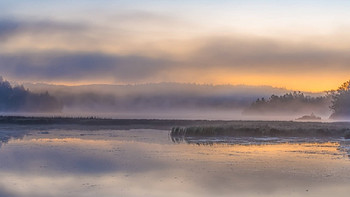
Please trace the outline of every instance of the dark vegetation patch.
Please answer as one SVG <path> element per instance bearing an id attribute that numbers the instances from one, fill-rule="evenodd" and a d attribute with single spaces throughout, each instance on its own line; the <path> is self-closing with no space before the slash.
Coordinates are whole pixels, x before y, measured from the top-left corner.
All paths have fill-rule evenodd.
<path id="1" fill-rule="evenodd" d="M 350 131 L 349 130 L 345 132 L 344 137 L 346 139 L 350 139 Z"/>
<path id="2" fill-rule="evenodd" d="M 295 92 L 291 93 L 288 93 L 280 96 L 274 95 L 267 99 L 263 98 L 259 98 L 248 107 L 242 114 L 249 115 L 258 115 L 265 114 L 269 115 L 274 114 L 289 114 L 287 115 L 302 113 L 309 113 L 314 112 L 323 114 L 329 112 L 329 107 L 331 103 L 332 95 L 328 94 L 325 96 L 313 97 L 304 95 L 304 93 L 300 92 Z"/>
<path id="3" fill-rule="evenodd" d="M 3 112 L 57 112 L 62 110 L 63 106 L 57 99 L 52 96 L 47 92 L 41 93 L 34 93 L 27 90 L 22 86 L 12 87 L 8 81 L 4 81 L 0 76 L 0 111 Z"/>
<path id="4" fill-rule="evenodd" d="M 332 92 L 332 98 L 333 96 L 332 104 L 330 107 L 333 111 L 333 113 L 330 118 L 333 119 L 345 119 L 349 120 L 350 118 L 350 80 L 341 85 L 337 90 Z"/>
<path id="5" fill-rule="evenodd" d="M 244 121 L 240 122 L 238 121 L 223 125 L 196 126 L 184 127 L 176 127 L 172 128 L 171 135 L 173 137 L 347 137 L 350 132 L 350 123 L 326 123 L 304 122 L 290 122 L 254 121 Z"/>

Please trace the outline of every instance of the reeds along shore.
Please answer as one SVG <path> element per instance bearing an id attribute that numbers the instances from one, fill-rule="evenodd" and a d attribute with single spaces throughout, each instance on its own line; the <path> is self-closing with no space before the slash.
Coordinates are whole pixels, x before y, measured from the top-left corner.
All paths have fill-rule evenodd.
<path id="1" fill-rule="evenodd" d="M 216 137 L 220 136 L 235 137 L 343 137 L 350 140 L 350 128 L 348 124 L 319 124 L 295 123 L 295 125 L 291 124 L 286 124 L 284 128 L 280 123 L 276 124 L 272 123 L 265 125 L 258 125 L 248 122 L 247 121 L 246 125 L 218 126 L 204 126 L 182 127 L 176 127 L 172 128 L 171 132 L 171 136 L 176 137 Z"/>

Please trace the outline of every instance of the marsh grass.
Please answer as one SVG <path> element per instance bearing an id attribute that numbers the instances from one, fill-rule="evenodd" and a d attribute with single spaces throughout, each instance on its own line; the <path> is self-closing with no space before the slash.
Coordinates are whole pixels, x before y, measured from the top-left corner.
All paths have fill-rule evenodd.
<path id="1" fill-rule="evenodd" d="M 344 135 L 345 140 L 346 139 L 350 139 L 350 131 L 346 131 Z"/>
<path id="2" fill-rule="evenodd" d="M 339 137 L 350 138 L 350 125 L 347 123 L 314 123 L 292 122 L 253 122 L 247 121 L 245 122 L 239 122 L 231 124 L 226 125 L 200 126 L 180 127 L 176 127 L 172 128 L 171 132 L 171 136 L 176 137 L 226 137 L 224 136 L 231 137 Z"/>

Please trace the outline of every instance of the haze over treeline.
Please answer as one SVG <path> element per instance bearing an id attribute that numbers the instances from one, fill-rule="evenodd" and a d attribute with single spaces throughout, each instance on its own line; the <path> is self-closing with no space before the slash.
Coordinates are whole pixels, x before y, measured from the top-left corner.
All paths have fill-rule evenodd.
<path id="1" fill-rule="evenodd" d="M 122 85 L 97 85 L 75 86 L 61 86 L 41 84 L 25 84 L 26 87 L 35 92 L 40 92 L 47 89 L 51 94 L 63 102 L 67 110 L 90 111 L 96 111 L 96 110 L 108 112 L 136 110 L 155 110 L 178 109 L 200 109 L 235 110 L 240 110 L 247 106 L 259 96 L 267 96 L 272 93 L 281 94 L 287 90 L 280 88 L 274 88 L 267 86 L 243 86 L 219 85 L 215 86 L 211 85 L 185 84 L 173 83 L 160 83 L 156 84 Z"/>
<path id="2" fill-rule="evenodd" d="M 282 95 L 290 91 L 283 88 L 274 88 L 270 86 L 225 85 L 206 85 L 194 84 L 166 83 L 127 85 L 93 85 L 71 86 L 26 83 L 24 86 L 33 92 L 39 93 L 47 90 L 51 95 L 58 99 L 63 105 L 62 113 L 86 113 L 90 114 L 103 113 L 122 113 L 145 114 L 149 113 L 164 114 L 173 114 L 167 117 L 175 117 L 179 118 L 189 116 L 190 113 L 194 117 L 204 117 L 232 119 L 236 118 L 245 119 L 241 116 L 242 111 L 249 107 L 252 102 L 261 97 L 269 97 L 271 94 Z M 330 116 L 329 108 L 322 105 L 314 105 L 313 111 L 320 112 L 326 116 Z M 291 115 L 295 115 L 290 109 L 283 111 L 279 111 L 280 114 L 284 113 L 285 116 Z M 298 111 L 298 115 L 305 113 L 311 113 L 312 111 L 307 109 Z M 323 95 L 323 93 L 308 93 L 315 98 Z M 195 116 L 204 112 L 208 114 L 207 116 Z M 262 114 L 254 114 L 259 116 Z"/>
<path id="3" fill-rule="evenodd" d="M 295 118 L 301 115 L 314 113 L 327 119 L 333 113 L 332 118 L 340 118 L 348 115 L 348 109 L 349 103 L 347 103 L 349 95 L 346 84 L 336 91 L 320 93 L 292 92 L 282 88 L 275 88 L 268 86 L 222 85 L 211 85 L 167 83 L 128 85 L 92 85 L 72 86 L 54 85 L 39 83 L 40 84 L 27 83 L 19 86 L 17 85 L 11 86 L 10 83 L 1 79 L 1 101 L 0 110 L 3 112 L 50 112 L 92 114 L 111 113 L 109 114 L 118 113 L 149 114 L 150 112 L 158 114 L 179 114 L 172 116 L 179 118 L 191 114 L 200 114 L 203 110 L 213 117 L 221 113 L 233 113 L 240 116 L 231 117 L 229 114 L 227 119 L 231 118 L 248 119 L 253 116 L 257 119 L 272 116 L 281 116 Z"/>

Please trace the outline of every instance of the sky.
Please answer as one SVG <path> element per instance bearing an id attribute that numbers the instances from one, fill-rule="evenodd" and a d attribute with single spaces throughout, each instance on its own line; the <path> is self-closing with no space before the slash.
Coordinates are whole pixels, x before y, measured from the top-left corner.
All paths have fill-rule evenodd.
<path id="1" fill-rule="evenodd" d="M 179 1 L 161 0 L 131 0 L 123 1 L 101 0 L 77 0 L 73 1 L 63 0 L 0 0 L 0 74 L 6 79 L 19 82 L 47 83 L 69 85 L 92 84 L 136 84 L 170 82 L 206 84 L 240 84 L 257 86 L 265 85 L 296 90 L 316 92 L 334 89 L 350 78 L 350 1 L 340 0 L 329 1 L 321 0 L 288 0 L 284 1 L 270 0 L 263 1 L 193 0 Z"/>

